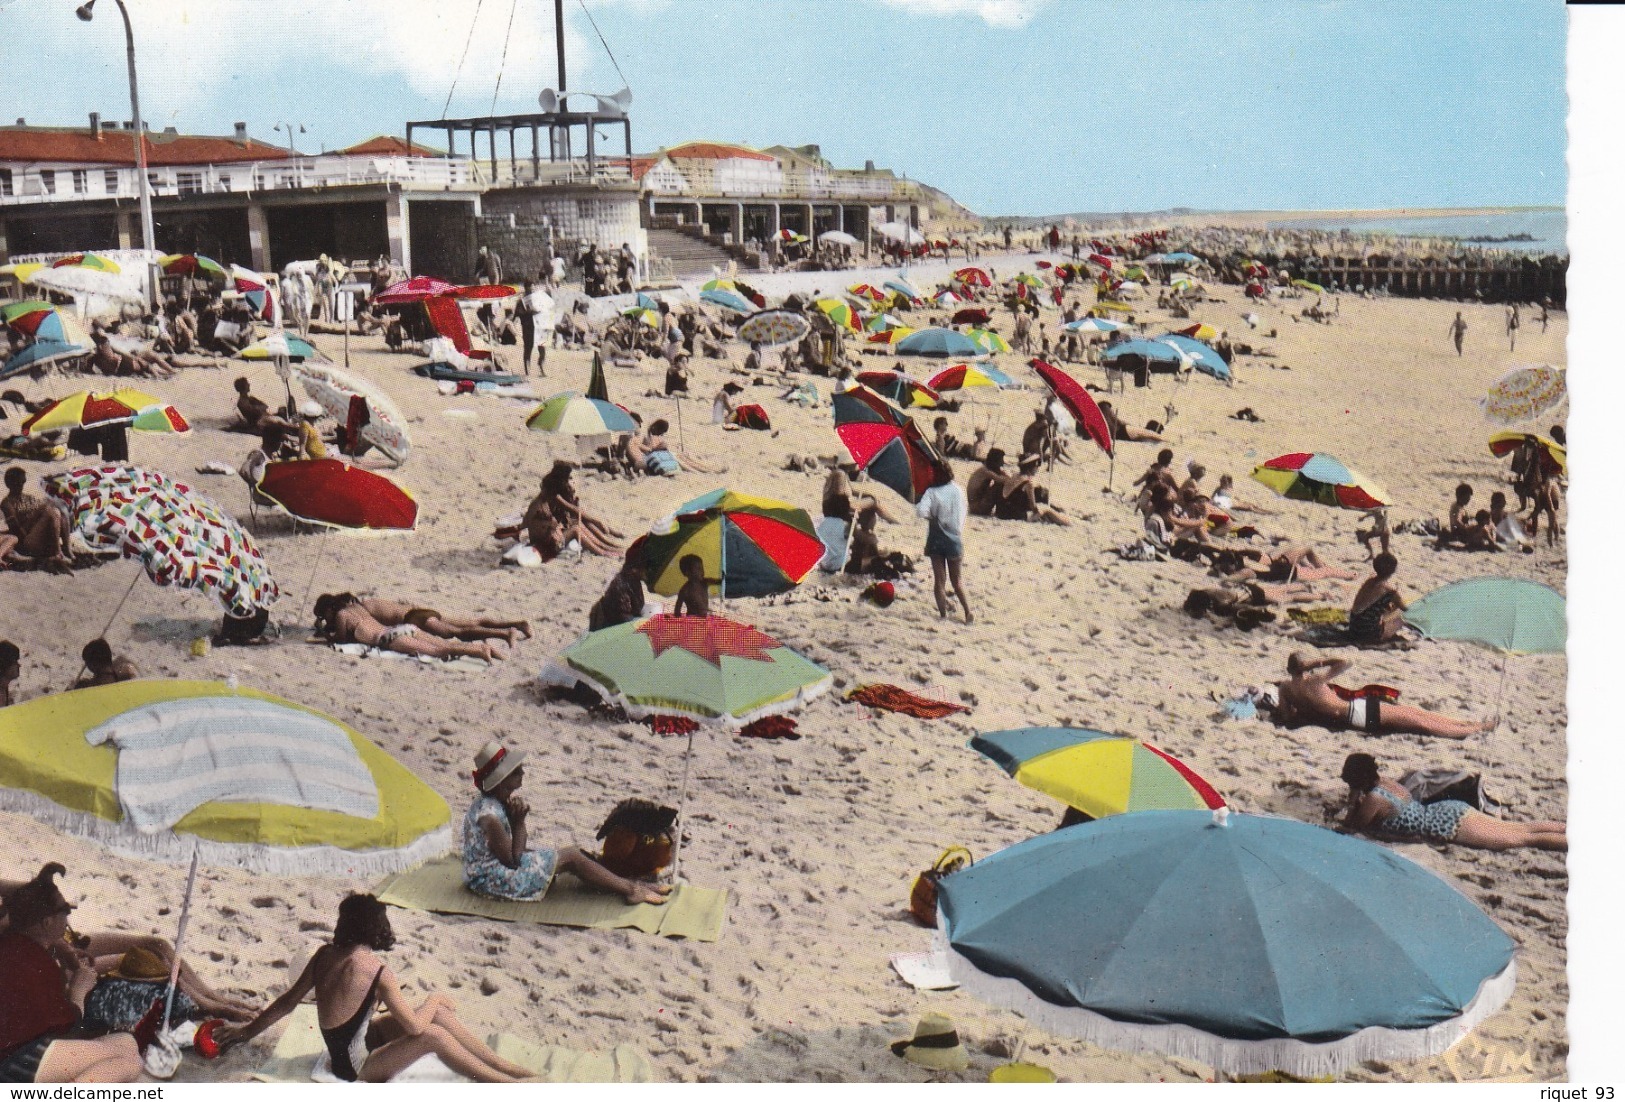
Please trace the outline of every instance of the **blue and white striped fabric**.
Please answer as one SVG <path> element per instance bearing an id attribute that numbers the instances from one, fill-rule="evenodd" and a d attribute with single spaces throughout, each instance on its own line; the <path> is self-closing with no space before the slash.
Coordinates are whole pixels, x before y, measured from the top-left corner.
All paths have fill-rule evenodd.
<path id="1" fill-rule="evenodd" d="M 120 750 L 114 784 L 126 819 L 144 834 L 169 829 L 197 807 L 210 802 L 273 803 L 372 819 L 380 813 L 377 787 L 345 729 L 326 719 L 302 710 L 248 697 L 208 697 L 158 702 L 121 713 L 85 734 L 90 745 L 111 742 Z"/>

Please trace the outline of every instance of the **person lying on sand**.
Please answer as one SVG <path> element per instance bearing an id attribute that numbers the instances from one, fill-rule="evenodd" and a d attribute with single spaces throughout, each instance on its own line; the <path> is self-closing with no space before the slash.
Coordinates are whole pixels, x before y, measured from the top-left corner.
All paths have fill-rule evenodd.
<path id="1" fill-rule="evenodd" d="M 698 459 L 691 454 L 673 447 L 667 438 L 669 423 L 663 419 L 654 419 L 641 433 L 628 436 L 626 447 L 627 459 L 638 472 L 651 475 L 674 475 L 683 470 L 712 474 L 726 472 L 727 465 Z"/>
<path id="2" fill-rule="evenodd" d="M 110 339 L 105 333 L 96 333 L 93 338 L 94 349 L 89 359 L 89 365 L 105 376 L 139 376 L 161 378 L 169 378 L 176 374 L 176 369 L 167 360 L 153 353 L 142 350 L 135 354 L 124 354 L 112 347 Z"/>
<path id="3" fill-rule="evenodd" d="M 1558 821 L 1510 822 L 1496 819 L 1460 800 L 1443 800 L 1423 805 L 1399 784 L 1382 778 L 1375 757 L 1358 751 L 1347 756 L 1339 777 L 1350 787 L 1345 814 L 1339 829 L 1348 832 L 1361 831 L 1377 836 L 1410 840 L 1450 843 L 1496 851 L 1525 847 L 1556 851 L 1567 851 L 1566 824 Z"/>
<path id="4" fill-rule="evenodd" d="M 1349 637 L 1354 642 L 1367 645 L 1383 643 L 1396 637 L 1402 622 L 1406 603 L 1392 579 L 1397 569 L 1397 559 L 1389 552 L 1378 553 L 1373 562 L 1373 574 L 1362 583 L 1351 603 L 1348 624 Z"/>
<path id="5" fill-rule="evenodd" d="M 436 1055 L 452 1071 L 479 1082 L 518 1082 L 533 1079 L 533 1072 L 503 1058 L 481 1043 L 456 1016 L 454 1005 L 445 996 L 431 995 L 414 1008 L 407 1000 L 393 971 L 375 955 L 394 946 L 394 937 L 385 906 L 372 895 L 352 894 L 340 903 L 332 940 L 318 949 L 292 986 L 247 1024 L 217 1029 L 214 1034 L 222 1054 L 253 1038 L 288 1015 L 314 990 L 319 1025 L 335 1077 L 347 1081 L 386 1082 L 426 1055 Z M 386 1012 L 376 1013 L 380 1001 Z"/>
<path id="6" fill-rule="evenodd" d="M 1165 438 L 1158 433 L 1150 430 L 1133 428 L 1122 422 L 1109 401 L 1100 401 L 1098 406 L 1111 432 L 1111 438 L 1118 441 L 1133 442 L 1166 443 Z"/>
<path id="7" fill-rule="evenodd" d="M 1240 565 L 1228 576 L 1242 580 L 1258 579 L 1271 582 L 1301 581 L 1310 582 L 1328 579 L 1343 580 L 1354 580 L 1357 576 L 1355 572 L 1324 563 L 1313 548 L 1306 545 L 1291 545 L 1268 552 L 1249 548 L 1237 549 Z"/>
<path id="8" fill-rule="evenodd" d="M 557 871 L 567 871 L 594 887 L 622 896 L 628 904 L 664 904 L 672 888 L 629 880 L 616 875 L 572 845 L 555 850 L 527 845 L 528 803 L 516 794 L 524 781 L 523 753 L 492 740 L 476 756 L 473 778 L 480 793 L 466 812 L 463 825 L 463 865 L 465 882 L 470 891 L 495 898 L 524 901 L 543 898 Z"/>
<path id="9" fill-rule="evenodd" d="M 445 659 L 463 656 L 476 657 L 494 662 L 506 657 L 489 642 L 467 643 L 439 638 L 410 623 L 387 627 L 369 613 L 357 597 L 347 593 L 319 595 L 314 607 L 317 632 L 333 643 L 356 643 L 409 655 Z"/>
<path id="10" fill-rule="evenodd" d="M 1460 740 L 1493 729 L 1494 721 L 1469 721 L 1450 718 L 1410 706 L 1384 701 L 1377 697 L 1359 696 L 1347 701 L 1332 688 L 1330 681 L 1350 669 L 1353 664 L 1340 658 L 1310 659 L 1296 652 L 1288 660 L 1289 679 L 1275 684 L 1278 691 L 1275 705 L 1267 707 L 1275 723 L 1290 728 L 1313 725 L 1339 730 L 1426 735 Z"/>
<path id="11" fill-rule="evenodd" d="M 4 519 L 10 536 L 15 537 L 15 544 L 7 553 L 12 555 L 19 554 L 46 561 L 47 569 L 53 573 L 73 573 L 67 553 L 71 524 L 67 511 L 52 500 L 26 493 L 27 473 L 23 468 L 14 466 L 6 470 L 4 481 L 7 493 L 0 501 L 0 514 Z"/>
<path id="12" fill-rule="evenodd" d="M 709 581 L 705 578 L 703 560 L 696 554 L 686 554 L 679 561 L 679 568 L 686 580 L 679 590 L 673 608 L 673 616 L 705 617 L 709 615 Z"/>
<path id="13" fill-rule="evenodd" d="M 1072 522 L 1061 509 L 1051 504 L 1048 490 L 1036 481 L 1036 474 L 1043 462 L 1040 456 L 1029 453 L 1019 457 L 1017 474 L 1006 478 L 1000 501 L 994 506 L 994 515 L 999 518 L 1051 523 L 1062 526 L 1070 526 Z"/>
<path id="14" fill-rule="evenodd" d="M 72 686 L 76 689 L 114 684 L 135 679 L 140 676 L 138 669 L 128 658 L 115 655 L 106 639 L 97 637 L 82 648 L 82 660 L 86 671 Z"/>
<path id="15" fill-rule="evenodd" d="M 512 649 L 522 639 L 529 639 L 532 633 L 528 621 L 480 617 L 476 619 L 447 617 L 436 611 L 381 597 L 361 599 L 361 605 L 376 621 L 390 628 L 409 623 L 434 636 L 471 642 L 489 639 L 505 639 Z"/>

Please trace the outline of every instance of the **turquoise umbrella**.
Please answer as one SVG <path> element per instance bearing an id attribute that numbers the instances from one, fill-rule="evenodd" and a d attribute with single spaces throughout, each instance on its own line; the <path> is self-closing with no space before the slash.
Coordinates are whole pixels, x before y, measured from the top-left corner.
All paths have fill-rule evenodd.
<path id="1" fill-rule="evenodd" d="M 895 345 L 895 352 L 900 355 L 916 355 L 945 358 L 968 359 L 980 358 L 986 355 L 986 351 L 967 336 L 954 330 L 939 328 L 926 328 L 910 334 Z"/>
<path id="2" fill-rule="evenodd" d="M 1431 639 L 1474 642 L 1500 652 L 1503 656 L 1496 708 L 1498 722 L 1506 675 L 1506 655 L 1562 653 L 1566 644 L 1566 599 L 1547 585 L 1521 579 L 1499 577 L 1469 579 L 1445 585 L 1406 607 L 1403 619 Z"/>
<path id="3" fill-rule="evenodd" d="M 937 946 L 947 953 L 950 975 L 966 993 L 1020 1013 L 1047 1031 L 1119 1050 L 1164 1052 L 1238 1075 L 1277 1069 L 1299 1077 L 1329 1074 L 1365 1060 L 1421 1059 L 1444 1052 L 1508 1001 L 1515 983 L 1514 941 L 1452 884 L 1380 845 L 1290 819 L 1219 811 L 1138 810 L 1030 838 L 941 880 Z"/>

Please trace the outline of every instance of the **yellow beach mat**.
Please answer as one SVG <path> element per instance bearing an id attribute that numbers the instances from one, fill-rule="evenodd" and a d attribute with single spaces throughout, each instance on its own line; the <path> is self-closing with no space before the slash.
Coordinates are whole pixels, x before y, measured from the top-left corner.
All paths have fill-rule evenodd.
<path id="1" fill-rule="evenodd" d="M 533 1070 L 547 1082 L 612 1083 L 644 1083 L 660 1081 L 660 1072 L 644 1052 L 630 1045 L 617 1045 L 607 1052 L 586 1052 L 570 1048 L 526 1042 L 506 1034 L 487 1037 L 487 1042 L 500 1056 Z M 325 1047 L 320 1033 L 316 1007 L 306 1003 L 292 1012 L 270 1059 L 251 1074 L 255 1081 L 276 1083 L 308 1083 Z M 414 1064 L 393 1082 L 464 1082 L 436 1059 L 429 1057 Z"/>
<path id="2" fill-rule="evenodd" d="M 383 903 L 412 910 L 486 917 L 504 921 L 607 929 L 634 928 L 650 934 L 708 942 L 718 941 L 726 913 L 727 891 L 679 884 L 665 905 L 629 904 L 612 895 L 592 889 L 567 874 L 556 877 L 543 899 L 529 903 L 501 900 L 475 894 L 464 886 L 460 858 L 442 858 L 390 878 L 376 893 Z"/>

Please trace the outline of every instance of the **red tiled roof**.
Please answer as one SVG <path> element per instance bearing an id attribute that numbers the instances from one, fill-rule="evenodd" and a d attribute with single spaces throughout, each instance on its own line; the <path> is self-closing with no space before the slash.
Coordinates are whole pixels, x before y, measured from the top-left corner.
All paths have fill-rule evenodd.
<path id="1" fill-rule="evenodd" d="M 412 156 L 431 157 L 443 155 L 443 151 L 433 149 L 415 142 L 409 145 L 404 139 L 391 135 L 379 135 L 357 144 L 335 152 L 342 155 L 389 156 Z"/>
<path id="2" fill-rule="evenodd" d="M 631 177 L 636 181 L 641 181 L 646 174 L 658 163 L 658 158 L 651 156 L 632 156 L 630 164 Z"/>
<path id="3" fill-rule="evenodd" d="M 0 161 L 85 163 L 135 165 L 134 131 L 104 129 L 99 138 L 86 129 L 27 127 L 0 127 Z M 287 149 L 249 139 L 185 135 L 167 136 L 150 132 L 146 135 L 148 164 L 157 166 L 219 164 L 288 158 Z"/>
<path id="4" fill-rule="evenodd" d="M 665 156 L 674 159 L 744 159 L 768 161 L 775 161 L 774 156 L 741 146 L 707 142 L 691 142 L 665 150 Z"/>

